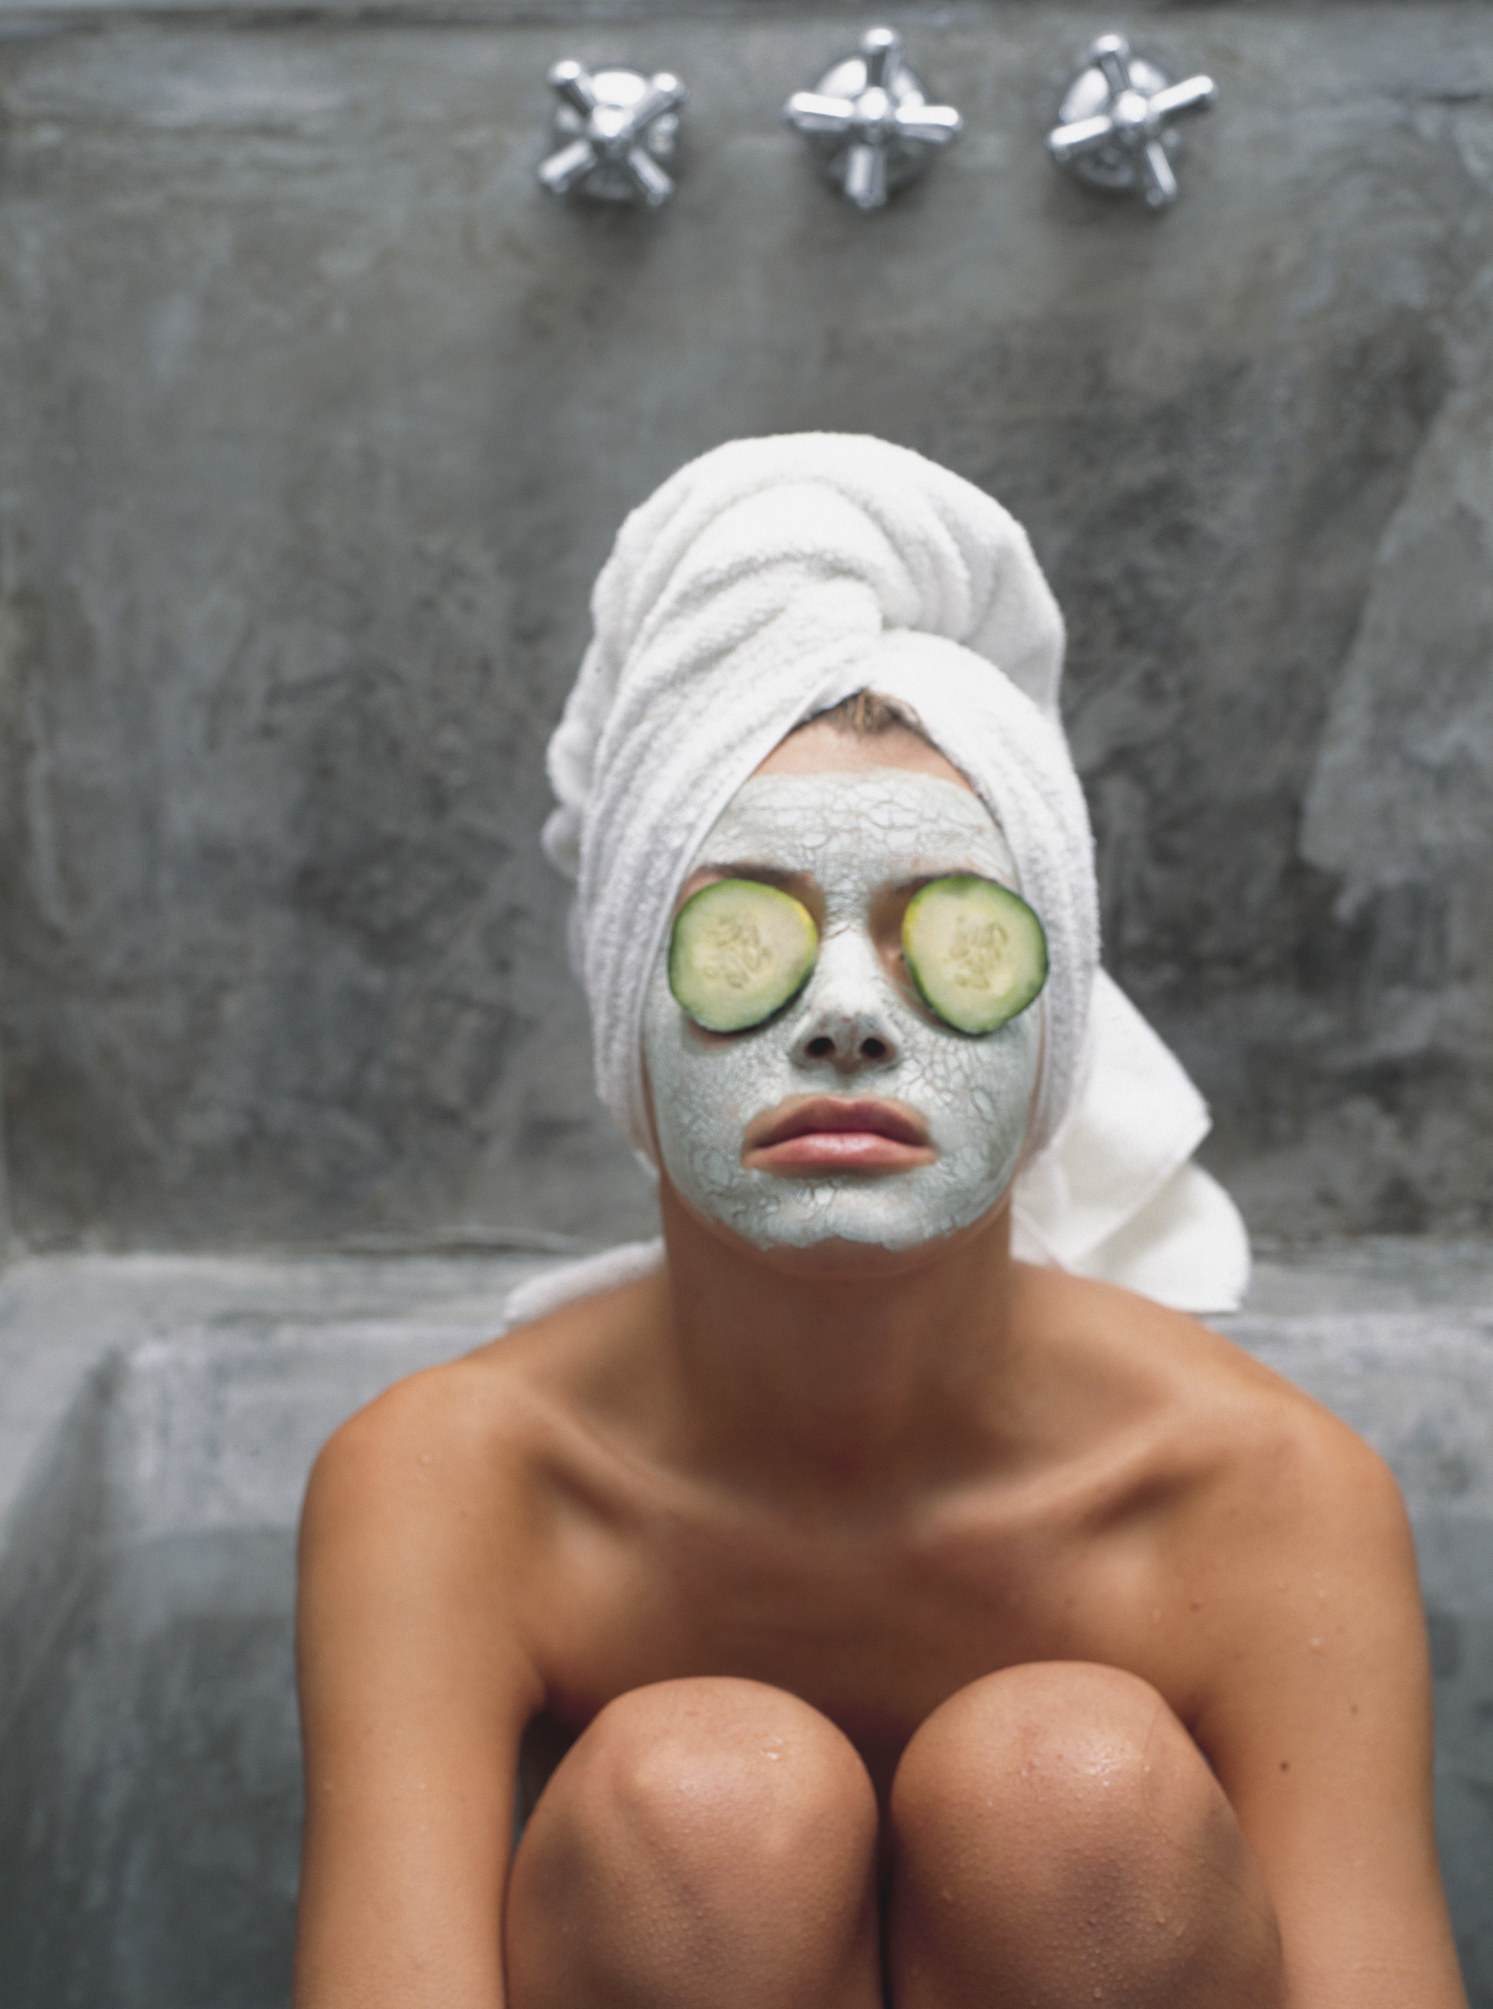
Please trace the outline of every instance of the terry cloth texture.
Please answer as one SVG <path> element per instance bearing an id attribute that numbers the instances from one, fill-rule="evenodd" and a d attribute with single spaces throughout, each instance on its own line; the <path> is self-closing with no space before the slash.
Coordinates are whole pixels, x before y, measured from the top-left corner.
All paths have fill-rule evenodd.
<path id="1" fill-rule="evenodd" d="M 594 635 L 548 753 L 557 806 L 544 829 L 546 852 L 577 884 L 570 945 L 591 1006 L 598 1092 L 642 1156 L 650 1150 L 640 1052 L 644 994 L 680 885 L 705 834 L 745 780 L 793 727 L 864 688 L 904 704 L 1001 824 L 1049 943 L 1044 1052 L 1029 1156 L 1013 1200 L 1017 1251 L 1203 1310 L 1237 1303 L 1249 1269 L 1244 1227 L 1226 1194 L 1188 1160 L 1209 1123 L 1203 1101 L 1174 1058 L 1098 966 L 1099 930 L 1091 829 L 1057 709 L 1064 637 L 1061 616 L 1020 525 L 983 491 L 914 453 L 869 437 L 808 434 L 731 442 L 687 465 L 626 519 L 593 593 Z M 509 1304 L 511 1317 L 606 1287 L 592 1258 L 583 1276 L 535 1278 Z"/>

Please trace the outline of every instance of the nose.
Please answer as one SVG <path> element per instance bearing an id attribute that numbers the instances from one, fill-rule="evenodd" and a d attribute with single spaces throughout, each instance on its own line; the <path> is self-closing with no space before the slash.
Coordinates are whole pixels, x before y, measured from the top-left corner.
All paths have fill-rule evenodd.
<path id="1" fill-rule="evenodd" d="M 869 942 L 829 938 L 822 942 L 819 960 L 792 1034 L 791 1057 L 796 1066 L 807 1069 L 830 1068 L 843 1075 L 891 1066 L 899 1057 L 900 1045 L 887 998 L 887 982 Z"/>

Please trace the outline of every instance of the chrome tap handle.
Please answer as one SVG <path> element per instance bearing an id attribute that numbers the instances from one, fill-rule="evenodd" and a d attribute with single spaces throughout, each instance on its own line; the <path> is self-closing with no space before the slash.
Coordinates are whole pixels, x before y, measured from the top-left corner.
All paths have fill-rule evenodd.
<path id="1" fill-rule="evenodd" d="M 900 68 L 901 38 L 896 31 L 888 27 L 874 27 L 864 31 L 859 44 L 859 52 L 864 62 L 866 88 L 889 91 L 896 72 Z"/>
<path id="2" fill-rule="evenodd" d="M 665 114 L 675 111 L 684 101 L 686 94 L 681 81 L 671 73 L 661 71 L 652 77 L 648 90 L 627 113 L 627 128 L 634 137 L 641 136 L 644 130 Z"/>
<path id="3" fill-rule="evenodd" d="M 842 135 L 847 131 L 855 112 L 852 101 L 842 97 L 832 97 L 815 91 L 802 91 L 794 94 L 785 107 L 784 119 L 802 133 Z"/>
<path id="4" fill-rule="evenodd" d="M 1152 212 L 1170 206 L 1179 192 L 1170 157 L 1180 143 L 1175 122 L 1210 109 L 1218 98 L 1213 79 L 1201 74 L 1173 84 L 1158 68 L 1133 54 L 1123 35 L 1105 35 L 1090 47 L 1085 68 L 1071 85 L 1047 142 L 1052 159 L 1087 183 L 1113 191 L 1138 190 Z"/>
<path id="5" fill-rule="evenodd" d="M 660 208 L 673 193 L 674 183 L 671 177 L 658 167 L 643 147 L 637 146 L 628 150 L 621 164 L 623 169 L 641 201 L 650 208 Z"/>
<path id="6" fill-rule="evenodd" d="M 1159 140 L 1150 140 L 1138 151 L 1137 168 L 1143 187 L 1146 206 L 1154 211 L 1168 206 L 1175 201 L 1178 193 L 1178 185 L 1165 149 Z"/>
<path id="7" fill-rule="evenodd" d="M 904 104 L 897 108 L 895 115 L 896 132 L 901 138 L 917 141 L 924 145 L 935 147 L 947 145 L 962 131 L 962 116 L 952 106 L 923 104 L 914 108 Z"/>
<path id="8" fill-rule="evenodd" d="M 1089 50 L 1089 60 L 1100 69 L 1112 95 L 1117 96 L 1131 87 L 1131 52 L 1125 37 L 1116 34 L 1099 37 Z"/>
<path id="9" fill-rule="evenodd" d="M 1176 118 L 1211 109 L 1217 100 L 1217 88 L 1212 77 L 1200 74 L 1175 84 L 1167 86 L 1152 95 L 1150 108 L 1153 116 L 1162 123 Z"/>
<path id="10" fill-rule="evenodd" d="M 885 206 L 888 194 L 886 147 L 862 142 L 853 142 L 845 155 L 842 186 L 846 198 L 862 212 Z"/>
<path id="11" fill-rule="evenodd" d="M 828 177 L 855 207 L 867 211 L 884 206 L 890 194 L 923 172 L 933 151 L 949 144 L 962 129 L 962 118 L 952 106 L 928 104 L 921 81 L 903 59 L 901 37 L 890 27 L 874 27 L 862 34 L 857 53 L 832 64 L 811 89 L 793 94 L 784 108 L 784 120 L 806 138 Z"/>
<path id="12" fill-rule="evenodd" d="M 547 80 L 558 101 L 554 117 L 554 136 L 560 143 L 536 170 L 541 184 L 558 195 L 574 191 L 609 202 L 640 202 L 651 209 L 661 207 L 673 193 L 674 182 L 661 163 L 672 158 L 677 144 L 678 112 L 687 95 L 681 81 L 669 71 L 649 75 L 620 66 L 590 72 L 569 58 L 552 65 Z"/>
<path id="13" fill-rule="evenodd" d="M 537 171 L 540 182 L 553 193 L 559 195 L 566 194 L 598 165 L 596 152 L 587 139 L 580 138 L 550 155 L 540 165 Z"/>
<path id="14" fill-rule="evenodd" d="M 579 62 L 567 59 L 555 62 L 549 70 L 547 80 L 552 91 L 584 119 L 596 108 L 597 100 L 586 71 Z"/>

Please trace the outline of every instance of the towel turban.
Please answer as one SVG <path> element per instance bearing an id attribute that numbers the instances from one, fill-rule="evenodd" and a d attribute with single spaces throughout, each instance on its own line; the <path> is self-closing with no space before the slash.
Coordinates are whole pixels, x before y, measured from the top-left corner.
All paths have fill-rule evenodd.
<path id="1" fill-rule="evenodd" d="M 594 634 L 548 754 L 557 805 L 543 832 L 549 858 L 576 881 L 570 949 L 590 1001 L 598 1092 L 641 1155 L 650 1151 L 640 1037 L 645 990 L 683 880 L 705 835 L 742 783 L 794 727 L 865 688 L 901 704 L 982 798 L 1003 829 L 1049 944 L 1044 1053 L 1026 1168 L 1016 1183 L 1017 1244 L 1029 1255 L 1130 1282 L 1168 1301 L 1212 1309 L 1237 1301 L 1248 1266 L 1242 1226 L 1226 1195 L 1188 1160 L 1209 1123 L 1200 1095 L 1153 1031 L 1098 967 L 1099 928 L 1091 830 L 1057 709 L 1064 639 L 1061 616 L 1020 524 L 982 490 L 911 451 L 870 437 L 808 434 L 729 442 L 685 466 L 627 518 L 593 592 Z M 571 1292 L 554 1283 L 515 1307 L 524 1314 Z M 643 1260 L 636 1249 L 618 1254 L 619 1274 Z"/>

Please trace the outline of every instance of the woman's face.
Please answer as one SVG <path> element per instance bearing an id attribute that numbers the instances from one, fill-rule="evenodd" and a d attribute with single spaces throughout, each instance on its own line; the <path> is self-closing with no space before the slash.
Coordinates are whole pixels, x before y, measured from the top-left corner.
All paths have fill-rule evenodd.
<path id="1" fill-rule="evenodd" d="M 669 987 L 667 943 L 653 969 L 644 1013 L 644 1044 L 661 1164 L 689 1209 L 762 1251 L 879 1249 L 901 1254 L 955 1235 L 987 1215 L 1005 1195 L 1020 1160 L 1037 1081 L 1041 1047 L 1040 1001 L 992 1033 L 970 1037 L 945 1024 L 920 1000 L 902 963 L 901 930 L 907 902 L 923 883 L 950 874 L 975 874 L 1017 889 L 1014 862 L 997 824 L 948 763 L 909 734 L 857 741 L 814 727 L 787 743 L 735 796 L 700 848 L 680 901 L 718 877 L 744 877 L 780 886 L 807 906 L 820 931 L 818 958 L 803 990 L 764 1024 L 730 1035 L 706 1032 L 685 1014 Z M 900 753 L 908 765 L 874 764 Z"/>

